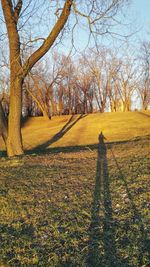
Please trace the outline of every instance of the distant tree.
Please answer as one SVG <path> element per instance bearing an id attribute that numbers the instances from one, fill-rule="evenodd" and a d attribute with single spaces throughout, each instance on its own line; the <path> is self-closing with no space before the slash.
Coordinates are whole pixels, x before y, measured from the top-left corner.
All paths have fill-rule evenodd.
<path id="1" fill-rule="evenodd" d="M 136 80 L 137 78 L 136 73 L 136 69 L 135 58 L 132 57 L 127 55 L 127 56 L 124 57 L 121 63 L 121 66 L 119 71 L 118 80 L 119 81 L 118 86 L 117 88 L 120 96 L 121 104 L 121 109 L 123 112 L 131 110 L 132 98 L 134 92 L 136 88 Z"/>
<path id="2" fill-rule="evenodd" d="M 119 73 L 121 66 L 121 62 L 120 60 L 114 52 L 110 51 L 110 58 L 108 63 L 109 65 L 109 72 L 110 82 L 108 96 L 110 108 L 111 112 L 114 112 L 121 111 L 121 102 L 119 90 L 119 85 L 120 87 L 119 80 Z"/>
<path id="3" fill-rule="evenodd" d="M 8 85 L 8 81 L 7 76 L 5 80 L 4 77 L 1 77 L 0 82 L 0 97 L 3 109 L 3 111 L 6 117 L 8 116 L 9 110 L 9 98 L 10 98 L 9 94 Z"/>
<path id="4" fill-rule="evenodd" d="M 79 60 L 77 71 L 78 75 L 77 74 L 76 87 L 78 91 L 78 94 L 77 94 L 80 105 L 81 113 L 85 113 L 84 114 L 93 112 L 93 108 L 94 90 L 94 80 L 93 75 L 90 71 L 89 67 L 87 64 L 87 59 L 85 55 L 83 55 Z"/>
<path id="5" fill-rule="evenodd" d="M 142 104 L 142 108 L 143 110 L 147 110 L 149 105 L 150 105 L 150 42 L 143 42 L 141 46 L 140 53 L 141 71 L 138 86 L 137 85 L 138 92 L 140 96 Z"/>
<path id="6" fill-rule="evenodd" d="M 93 89 L 94 87 L 93 93 L 95 98 L 100 112 L 103 113 L 107 107 L 108 97 L 110 93 L 111 87 L 111 81 L 114 74 L 113 72 L 114 72 L 111 60 L 111 51 L 107 48 L 103 46 L 101 46 L 96 49 L 90 50 L 88 55 L 85 55 L 85 59 L 91 75 L 93 80 Z"/>

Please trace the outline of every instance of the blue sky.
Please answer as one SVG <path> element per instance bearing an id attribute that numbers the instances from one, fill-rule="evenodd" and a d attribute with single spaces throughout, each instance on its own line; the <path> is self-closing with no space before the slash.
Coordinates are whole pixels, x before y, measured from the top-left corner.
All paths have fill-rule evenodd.
<path id="1" fill-rule="evenodd" d="M 142 27 L 141 32 L 140 30 L 137 34 L 139 38 L 144 39 L 149 39 L 150 41 L 150 0 L 132 0 L 131 9 L 131 16 L 133 16 L 133 18 L 136 18 L 136 21 L 139 28 Z M 149 31 L 149 36 L 148 34 Z"/>
<path id="2" fill-rule="evenodd" d="M 135 33 L 129 39 L 130 44 L 135 46 L 139 44 L 139 41 L 148 40 L 150 40 L 150 0 L 131 0 L 130 3 L 129 7 L 125 11 L 126 18 L 125 19 L 125 23 L 130 24 L 127 26 L 123 26 L 123 25 L 117 28 L 115 32 L 121 34 L 125 36 L 131 33 Z M 84 32 L 79 27 L 76 34 L 77 38 L 75 38 L 75 47 L 80 50 L 81 48 L 81 50 L 85 48 L 87 44 L 89 35 L 86 31 Z M 103 43 L 111 46 L 112 45 L 116 46 L 118 43 L 118 46 L 122 46 L 122 42 L 120 44 L 119 38 L 119 36 L 117 41 L 117 36 L 113 39 L 109 36 L 104 36 L 102 42 Z M 67 40 L 65 42 L 65 51 L 67 46 L 69 46 Z M 62 50 L 64 50 L 64 46 L 62 46 Z M 121 20 L 123 19 L 119 17 L 117 17 Z M 123 42 L 124 38 L 124 37 L 122 39 Z M 100 39 L 101 41 L 101 36 Z"/>

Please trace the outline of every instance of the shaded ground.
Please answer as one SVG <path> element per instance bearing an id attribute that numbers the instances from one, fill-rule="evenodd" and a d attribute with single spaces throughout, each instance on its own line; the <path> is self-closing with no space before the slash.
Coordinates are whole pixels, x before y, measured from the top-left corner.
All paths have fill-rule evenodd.
<path id="1" fill-rule="evenodd" d="M 149 137 L 141 138 L 129 142 L 115 143 L 108 144 L 102 132 L 99 137 L 99 144 L 96 146 L 68 149 L 62 150 L 51 150 L 46 154 L 39 154 L 27 155 L 21 158 L 11 159 L 2 158 L 0 165 L 0 266 L 73 266 L 132 267 L 150 266 L 149 250 L 150 246 L 150 212 L 149 185 L 150 161 L 149 154 L 150 150 L 149 146 L 150 142 Z"/>

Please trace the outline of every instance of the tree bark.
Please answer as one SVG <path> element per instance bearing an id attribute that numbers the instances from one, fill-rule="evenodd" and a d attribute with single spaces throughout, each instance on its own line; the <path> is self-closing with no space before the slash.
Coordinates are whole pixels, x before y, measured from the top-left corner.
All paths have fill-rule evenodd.
<path id="1" fill-rule="evenodd" d="M 21 131 L 21 121 L 22 101 L 22 88 L 23 80 L 21 79 L 16 79 L 18 80 L 14 83 L 12 83 L 10 87 L 11 97 L 9 112 L 8 125 L 8 129 L 7 148 L 7 152 L 8 156 L 20 155 L 23 154 L 23 149 Z"/>
<path id="2" fill-rule="evenodd" d="M 8 135 L 7 130 L 7 123 L 4 115 L 3 108 L 1 102 L 0 103 L 0 134 L 2 137 L 5 144 L 6 146 L 7 138 L 7 133 Z"/>
<path id="3" fill-rule="evenodd" d="M 17 27 L 17 23 L 18 19 L 15 14 L 15 10 L 13 10 L 12 2 L 7 0 L 2 0 L 2 6 L 6 24 L 8 36 L 9 43 L 10 61 L 10 105 L 9 110 L 8 127 L 7 150 L 8 157 L 9 156 L 11 156 L 23 154 L 23 150 L 21 134 L 21 119 L 22 99 L 22 90 L 23 78 L 19 74 L 22 68 L 21 58 L 20 53 L 20 40 Z"/>

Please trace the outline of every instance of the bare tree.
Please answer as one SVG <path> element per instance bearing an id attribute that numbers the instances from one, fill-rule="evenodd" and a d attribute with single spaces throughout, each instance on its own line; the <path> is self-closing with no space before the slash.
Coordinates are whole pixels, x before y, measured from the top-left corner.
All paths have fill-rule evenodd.
<path id="1" fill-rule="evenodd" d="M 150 42 L 143 42 L 141 46 L 140 53 L 141 70 L 139 83 L 137 88 L 141 99 L 142 105 L 142 109 L 147 110 L 150 103 Z"/>
<path id="2" fill-rule="evenodd" d="M 76 87 L 78 91 L 78 94 L 76 94 L 76 98 L 78 95 L 78 99 L 80 103 L 80 106 L 81 112 L 85 114 L 86 113 L 93 112 L 93 106 L 94 90 L 94 86 L 93 88 L 94 83 L 93 83 L 94 81 L 92 73 L 90 71 L 88 66 L 87 65 L 86 57 L 84 54 L 79 60 L 77 71 L 78 75 L 77 74 Z"/>
<path id="3" fill-rule="evenodd" d="M 125 0 L 90 1 L 92 0 L 78 2 L 71 0 L 66 0 L 62 5 L 62 1 L 53 1 L 55 5 L 53 24 L 47 37 L 44 39 L 41 37 L 33 41 L 40 41 L 41 45 L 39 47 L 35 46 L 36 48 L 34 52 L 27 58 L 23 56 L 23 52 L 21 49 L 21 38 L 24 34 L 23 27 L 30 18 L 26 13 L 27 9 L 30 10 L 30 15 L 33 11 L 38 12 L 35 8 L 33 1 L 13 0 L 1 0 L 2 9 L 7 30 L 10 56 L 10 100 L 8 124 L 7 152 L 8 156 L 19 155 L 23 153 L 20 119 L 21 119 L 22 103 L 22 91 L 24 79 L 34 66 L 48 51 L 52 46 L 60 33 L 63 29 L 71 13 L 71 9 L 75 13 L 74 26 L 70 20 L 70 26 L 74 29 L 77 24 L 77 16 L 82 20 L 84 19 L 90 30 L 91 34 L 97 34 L 108 33 L 110 28 L 114 22 L 114 18 L 118 11 L 120 6 L 127 1 Z M 30 23 L 34 24 L 33 19 Z M 42 9 L 42 4 L 41 6 L 38 10 Z M 28 44 L 26 41 L 26 48 Z M 42 2 L 46 4 L 46 1 Z M 37 24 L 36 20 L 35 24 Z"/>
<path id="4" fill-rule="evenodd" d="M 111 112 L 114 112 L 121 111 L 121 105 L 119 89 L 120 88 L 119 79 L 119 73 L 121 66 L 121 62 L 119 58 L 117 56 L 113 51 L 110 51 L 110 57 L 108 63 L 109 66 L 108 71 L 109 83 L 108 96 L 110 108 Z"/>
<path id="5" fill-rule="evenodd" d="M 8 125 L 7 152 L 9 156 L 19 155 L 23 153 L 22 139 L 21 134 L 21 127 L 20 122 L 22 106 L 22 101 L 21 103 L 22 95 L 22 90 L 23 82 L 26 76 L 30 71 L 37 61 L 46 54 L 46 53 L 53 44 L 58 35 L 63 28 L 70 14 L 71 8 L 73 1 L 69 0 L 65 1 L 61 14 L 49 35 L 43 43 L 26 61 L 22 66 L 20 46 L 20 40 L 18 28 L 18 24 L 23 4 L 23 0 L 18 0 L 15 6 L 12 1 L 5 0 L 1 0 L 2 7 L 6 24 L 8 34 L 10 54 L 10 103 Z"/>
<path id="6" fill-rule="evenodd" d="M 121 102 L 121 111 L 129 111 L 131 110 L 132 98 L 134 92 L 136 88 L 136 80 L 137 78 L 136 73 L 136 69 L 135 58 L 132 56 L 126 55 L 128 56 L 125 56 L 121 63 L 121 66 L 119 71 L 118 80 L 119 81 L 118 86 L 118 91 L 120 96 Z"/>
<path id="7" fill-rule="evenodd" d="M 100 112 L 104 112 L 107 106 L 108 95 L 109 95 L 111 83 L 112 75 L 112 69 L 110 61 L 110 50 L 103 46 L 104 47 L 99 47 L 96 49 L 89 51 L 89 55 L 85 55 L 85 60 L 88 67 L 93 78 L 93 82 L 94 90 L 93 92 Z"/>

